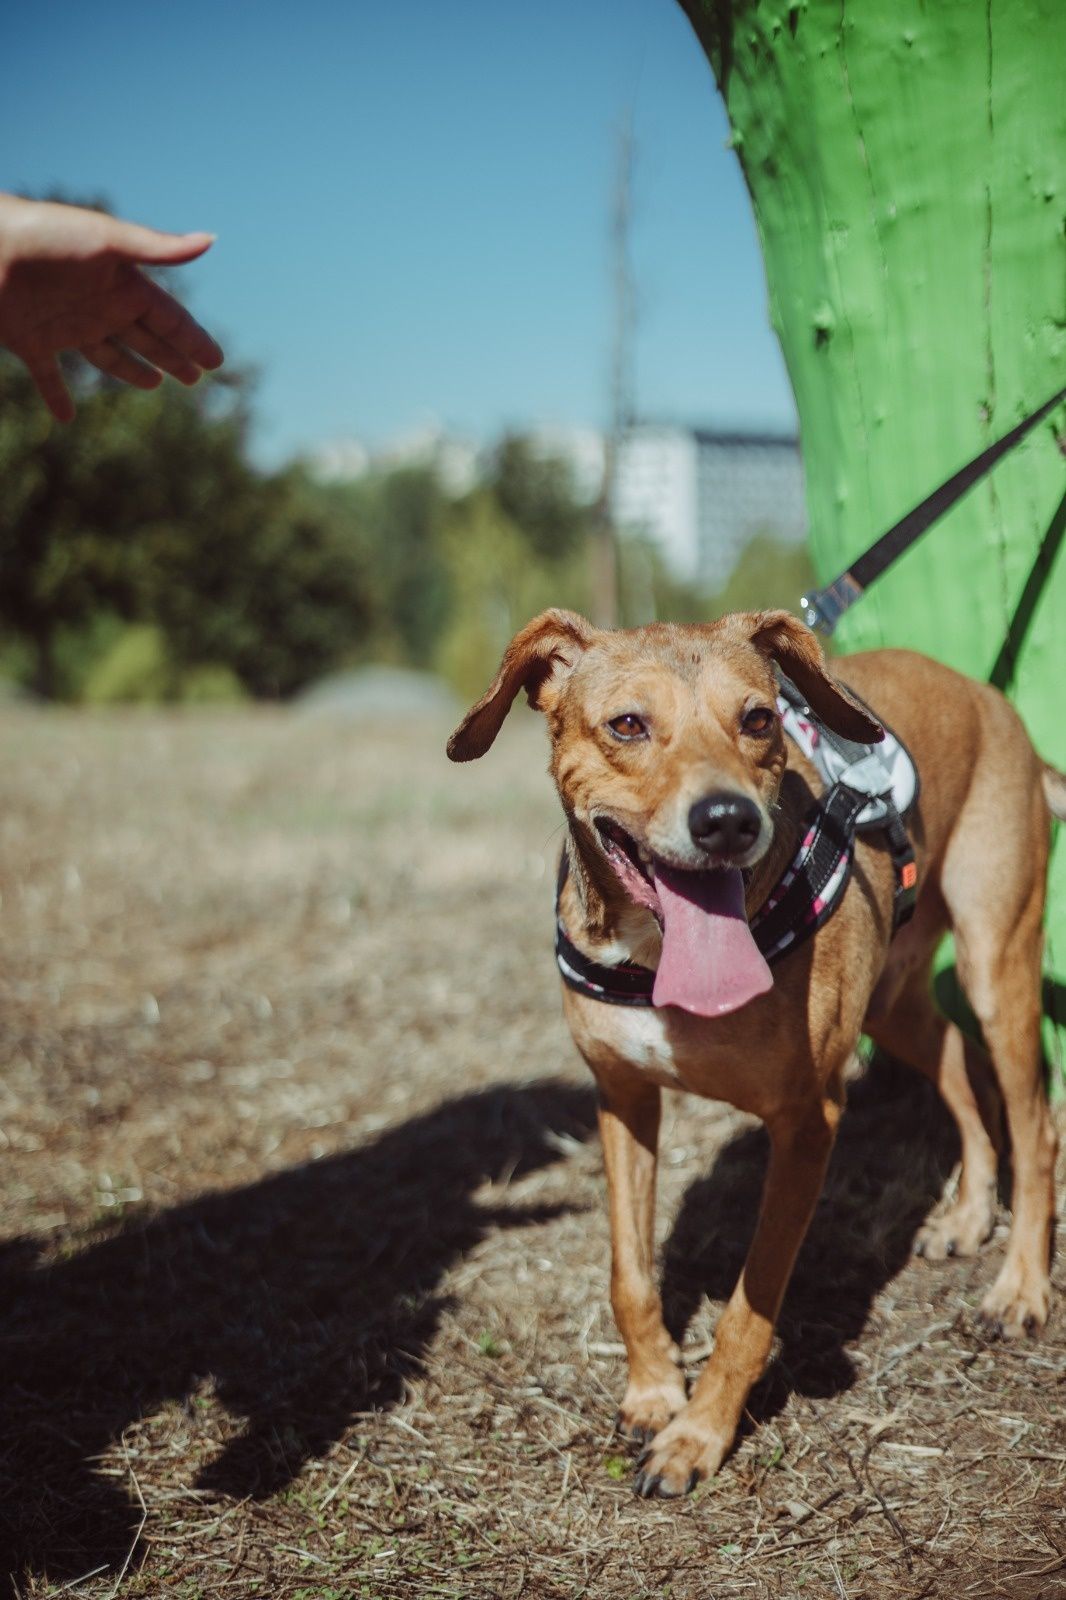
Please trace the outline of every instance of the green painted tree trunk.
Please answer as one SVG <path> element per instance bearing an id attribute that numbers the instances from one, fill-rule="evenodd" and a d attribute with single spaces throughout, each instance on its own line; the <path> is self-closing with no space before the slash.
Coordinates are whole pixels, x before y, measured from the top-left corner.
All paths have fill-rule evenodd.
<path id="1" fill-rule="evenodd" d="M 1066 4 L 1059 0 L 833 0 L 681 0 L 716 74 L 752 199 L 767 272 L 771 314 L 795 392 L 801 428 L 813 557 L 821 582 L 835 576 L 885 528 L 968 459 L 1066 382 Z M 1059 554 L 1066 522 L 1066 417 L 1060 410 L 882 579 L 844 620 L 836 637 L 844 650 L 888 644 L 914 647 L 1008 690 L 1044 756 L 1066 766 L 1066 559 Z M 1058 845 L 1052 866 L 1047 969 L 1066 979 L 1066 846 Z M 1061 1079 L 1066 989 L 1048 979 L 1048 1051 Z"/>

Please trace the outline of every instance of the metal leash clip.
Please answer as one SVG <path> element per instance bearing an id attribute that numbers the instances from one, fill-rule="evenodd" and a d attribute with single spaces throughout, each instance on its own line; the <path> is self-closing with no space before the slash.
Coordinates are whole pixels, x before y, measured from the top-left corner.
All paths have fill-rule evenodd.
<path id="1" fill-rule="evenodd" d="M 844 573 L 831 585 L 808 596 L 804 595 L 801 600 L 803 619 L 809 627 L 827 636 L 832 635 L 841 614 L 861 597 L 863 590 L 849 573 Z"/>

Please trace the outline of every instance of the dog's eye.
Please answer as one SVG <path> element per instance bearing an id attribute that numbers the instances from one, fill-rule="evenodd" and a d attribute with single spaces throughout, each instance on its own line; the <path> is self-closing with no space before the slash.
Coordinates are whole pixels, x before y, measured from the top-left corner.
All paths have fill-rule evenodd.
<path id="1" fill-rule="evenodd" d="M 769 732 L 774 723 L 776 715 L 769 707 L 754 707 L 745 714 L 742 720 L 742 728 L 745 733 L 756 735 L 761 735 Z"/>
<path id="2" fill-rule="evenodd" d="M 634 713 L 627 713 L 610 720 L 607 725 L 616 738 L 623 740 L 635 740 L 647 735 L 647 727 L 644 721 Z"/>

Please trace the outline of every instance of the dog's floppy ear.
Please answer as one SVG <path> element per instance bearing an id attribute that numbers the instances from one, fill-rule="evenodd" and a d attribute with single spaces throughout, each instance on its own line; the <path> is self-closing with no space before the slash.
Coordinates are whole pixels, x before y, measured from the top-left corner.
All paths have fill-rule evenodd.
<path id="1" fill-rule="evenodd" d="M 751 641 L 761 653 L 772 658 L 803 693 L 810 707 L 829 728 L 846 739 L 865 744 L 880 742 L 884 737 L 884 729 L 868 711 L 837 681 L 828 674 L 821 645 L 813 632 L 785 610 L 745 614 L 743 620 Z"/>
<path id="2" fill-rule="evenodd" d="M 596 634 L 591 624 L 577 614 L 553 608 L 535 618 L 513 638 L 504 655 L 496 678 L 481 699 L 470 709 L 447 743 L 447 754 L 457 763 L 480 757 L 491 747 L 517 694 L 524 688 L 530 705 L 539 710 L 546 710 L 553 694 L 570 673 Z"/>

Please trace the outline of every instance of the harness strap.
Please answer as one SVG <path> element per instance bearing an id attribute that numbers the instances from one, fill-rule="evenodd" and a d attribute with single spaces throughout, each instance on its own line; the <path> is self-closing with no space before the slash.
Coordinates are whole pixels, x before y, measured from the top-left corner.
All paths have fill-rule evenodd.
<path id="1" fill-rule="evenodd" d="M 795 713 L 817 726 L 817 745 L 810 749 L 786 719 L 786 731 L 801 744 L 827 782 L 832 774 L 824 757 L 825 747 L 832 748 L 846 765 L 838 782 L 846 784 L 848 773 L 857 777 L 859 769 L 852 765 L 856 751 L 870 750 L 865 762 L 882 760 L 874 784 L 880 780 L 881 792 L 875 794 L 867 776 L 867 802 L 874 815 L 859 813 L 854 820 L 855 831 L 885 833 L 894 869 L 893 934 L 912 917 L 917 899 L 917 862 L 903 818 L 919 797 L 921 785 L 917 766 L 899 735 L 885 725 L 885 744 L 866 748 L 848 742 L 815 717 L 798 687 L 783 674 L 779 674 L 779 696 Z M 850 694 L 876 719 L 878 714 L 848 685 Z M 897 785 L 900 762 L 903 766 L 903 782 Z M 883 758 L 885 746 L 891 746 L 887 765 Z"/>
<path id="2" fill-rule="evenodd" d="M 844 893 L 853 860 L 856 817 L 868 803 L 869 797 L 838 783 L 808 813 L 799 848 L 783 878 L 751 921 L 751 936 L 770 965 L 817 931 L 832 915 Z M 556 957 L 562 978 L 570 987 L 591 997 L 620 1005 L 651 1006 L 655 972 L 637 963 L 601 964 L 593 961 L 576 948 L 557 918 Z M 568 874 L 568 860 L 564 851 L 560 865 L 558 889 L 560 895 Z"/>
<path id="3" fill-rule="evenodd" d="M 895 877 L 893 911 L 893 934 L 911 919 L 914 913 L 917 897 L 917 868 L 915 854 L 903 821 L 896 809 L 892 806 L 884 826 L 892 859 Z"/>
<path id="4" fill-rule="evenodd" d="M 592 961 L 575 947 L 557 922 L 555 948 L 560 974 L 569 987 L 589 997 L 619 1005 L 651 1007 L 655 974 L 649 969 L 634 963 L 622 963 L 616 966 L 601 965 Z"/>
<path id="5" fill-rule="evenodd" d="M 752 937 L 770 966 L 811 937 L 834 914 L 845 892 L 853 863 L 857 818 L 871 798 L 838 781 L 808 813 L 801 843 L 788 869 L 750 923 Z M 599 964 L 583 954 L 570 940 L 557 916 L 555 951 L 560 974 L 569 988 L 597 1000 L 624 1006 L 652 1007 L 655 972 L 637 963 Z M 905 826 L 894 806 L 889 805 L 889 813 L 883 825 L 894 867 L 893 934 L 913 915 L 917 894 L 917 871 L 914 853 Z M 569 864 L 564 850 L 560 863 L 556 903 L 568 876 Z"/>
<path id="6" fill-rule="evenodd" d="M 856 819 L 869 802 L 869 797 L 837 782 L 808 816 L 808 825 L 799 854 L 752 921 L 751 929 L 756 944 L 770 963 L 797 942 L 813 934 L 831 916 L 844 891 L 853 861 Z"/>

